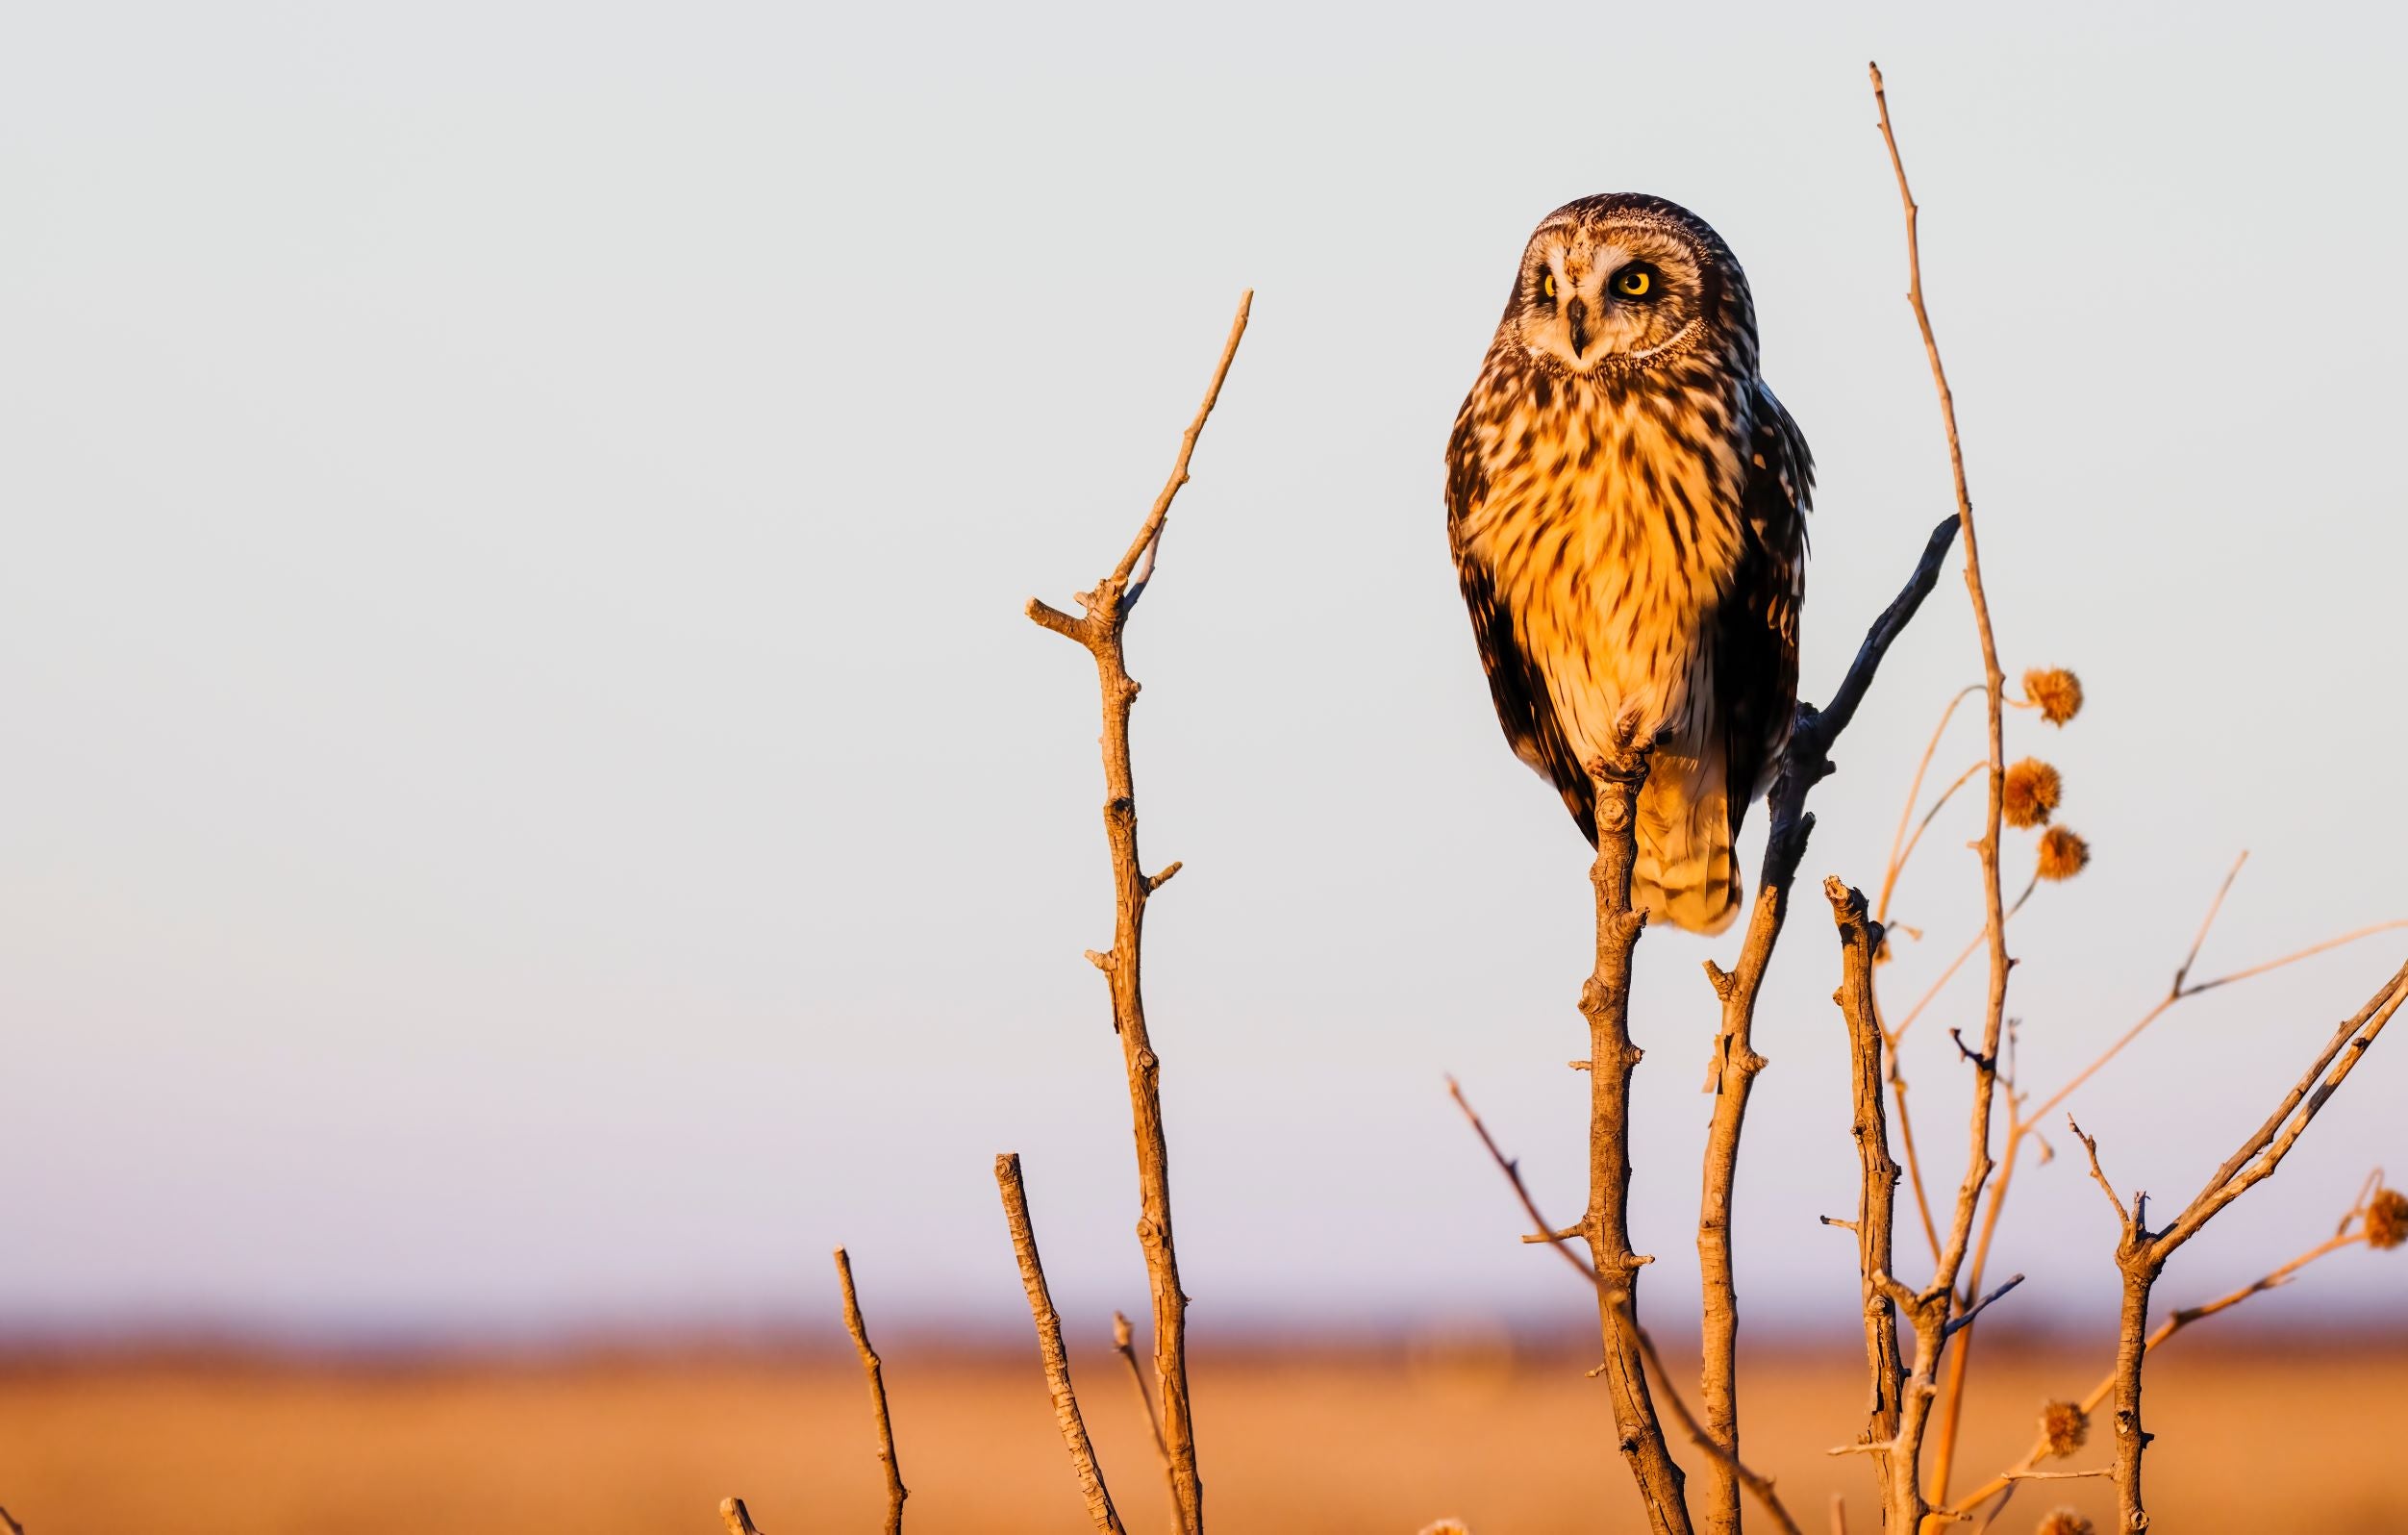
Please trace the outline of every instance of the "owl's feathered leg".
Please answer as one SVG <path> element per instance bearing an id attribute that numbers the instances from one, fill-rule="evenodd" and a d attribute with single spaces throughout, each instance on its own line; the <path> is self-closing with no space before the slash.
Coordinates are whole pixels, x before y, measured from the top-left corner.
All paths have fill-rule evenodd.
<path id="1" fill-rule="evenodd" d="M 1632 874 L 1632 898 L 1651 918 L 1709 936 L 1725 930 L 1735 918 L 1743 893 L 1734 848 L 1724 755 L 1711 749 L 1700 758 L 1660 752 L 1638 802 L 1637 860 Z"/>

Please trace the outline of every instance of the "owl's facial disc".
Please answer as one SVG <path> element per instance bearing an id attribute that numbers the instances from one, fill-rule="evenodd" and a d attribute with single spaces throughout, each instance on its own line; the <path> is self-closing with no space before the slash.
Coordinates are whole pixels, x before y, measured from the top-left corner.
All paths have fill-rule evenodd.
<path id="1" fill-rule="evenodd" d="M 1549 223 L 1538 232 L 1525 254 L 1519 319 L 1519 337 L 1531 355 L 1576 374 L 1589 374 L 1605 366 L 1637 365 L 1689 332 L 1700 314 L 1703 275 L 1692 247 L 1667 231 L 1644 225 L 1609 224 L 1601 227 Z"/>

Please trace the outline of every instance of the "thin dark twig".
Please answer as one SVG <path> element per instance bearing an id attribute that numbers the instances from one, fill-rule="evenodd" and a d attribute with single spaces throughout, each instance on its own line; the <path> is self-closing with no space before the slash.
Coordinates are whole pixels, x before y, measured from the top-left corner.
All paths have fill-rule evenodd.
<path id="1" fill-rule="evenodd" d="M 1668 1375 L 1651 1337 L 1642 1327 L 1638 1336 L 1643 1357 L 1692 1441 L 1714 1456 L 1730 1462 L 1742 1482 L 1788 1535 L 1800 1535 L 1799 1528 L 1777 1496 L 1772 1480 L 1743 1466 L 1706 1431 L 1685 1403 Z M 1493 1160 L 1506 1176 L 1519 1203 L 1547 1244 L 1558 1248 L 1586 1282 L 1593 1283 L 1593 1272 L 1576 1252 L 1561 1245 L 1572 1237 L 1554 1231 L 1540 1212 L 1519 1174 L 1518 1160 L 1504 1154 L 1451 1075 L 1446 1078 L 1449 1093 Z"/>
<path id="2" fill-rule="evenodd" d="M 1124 1314 L 1115 1311 L 1114 1349 L 1124 1361 L 1166 1479 L 1174 1522 L 1179 1515 L 1178 1491 L 1168 1447 L 1164 1439 L 1154 1403 L 1154 1394 L 1148 1389 L 1143 1370 L 1134 1350 L 1132 1327 Z"/>
<path id="3" fill-rule="evenodd" d="M 1942 1330 L 1941 1336 L 1944 1341 L 1969 1325 L 1988 1308 L 2022 1283 L 2025 1276 L 2018 1272 L 1994 1289 L 1964 1313 L 1946 1322 Z"/>
<path id="4" fill-rule="evenodd" d="M 1518 1160 L 1508 1157 L 1499 1147 L 1483 1121 L 1463 1094 L 1454 1076 L 1445 1077 L 1448 1092 L 1511 1186 L 1537 1233 L 1585 1279 L 1593 1283 L 1594 1271 L 1569 1244 L 1577 1238 L 1558 1231 L 1543 1219 L 1519 1173 Z"/>

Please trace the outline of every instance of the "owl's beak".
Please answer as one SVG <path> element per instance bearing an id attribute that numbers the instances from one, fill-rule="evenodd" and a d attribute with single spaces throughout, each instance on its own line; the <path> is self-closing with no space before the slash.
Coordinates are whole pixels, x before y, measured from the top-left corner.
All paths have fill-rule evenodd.
<path id="1" fill-rule="evenodd" d="M 1565 312 L 1569 331 L 1571 350 L 1576 361 L 1584 353 L 1589 338 L 1587 327 L 1589 313 L 1585 300 L 1574 296 L 1567 305 Z"/>

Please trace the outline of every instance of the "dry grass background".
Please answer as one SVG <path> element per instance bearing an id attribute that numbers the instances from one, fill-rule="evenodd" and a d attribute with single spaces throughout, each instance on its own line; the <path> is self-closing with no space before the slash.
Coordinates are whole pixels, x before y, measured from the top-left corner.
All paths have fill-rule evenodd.
<path id="1" fill-rule="evenodd" d="M 862 1376 L 852 1358 L 685 1354 L 372 1366 L 163 1359 L 22 1360 L 0 1368 L 0 1498 L 33 1535 L 383 1535 L 384 1531 L 712 1533 L 718 1497 L 740 1491 L 769 1535 L 878 1529 L 884 1498 Z M 1611 1435 L 1607 1397 L 1570 1355 L 1531 1356 L 1492 1345 L 1199 1355 L 1195 1385 L 1209 1501 L 1216 1527 L 1241 1535 L 1414 1531 L 1439 1515 L 1461 1515 L 1479 1535 L 1548 1535 L 1644 1527 Z M 2185 1340 L 2152 1364 L 2152 1512 L 2164 1531 L 2408 1531 L 2408 1342 L 2382 1347 Z M 1033 1353 L 983 1343 L 975 1348 L 896 1346 L 887 1361 L 913 1532 L 1069 1532 L 1086 1524 Z M 1852 1350 L 1752 1354 L 1744 1383 L 1752 1450 L 1810 1528 L 1820 1529 L 1829 1492 L 1849 1494 L 1860 1532 L 1871 1525 L 1870 1483 L 1859 1462 L 1821 1455 L 1862 1428 L 1863 1364 Z M 2037 1403 L 2097 1379 L 2105 1353 L 2001 1339 L 1973 1386 L 1966 1468 L 1983 1475 L 2023 1451 Z M 1133 1532 L 1168 1529 L 1167 1502 L 1130 1385 L 1099 1338 L 1073 1356 L 1089 1419 Z M 2058 1502 L 2111 1515 L 2112 1485 L 2093 1480 L 2028 1487 L 1996 1527 L 2019 1535 Z M 2075 1463 L 2106 1464 L 2102 1432 Z"/>

